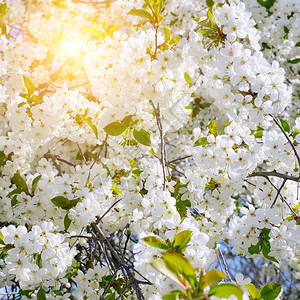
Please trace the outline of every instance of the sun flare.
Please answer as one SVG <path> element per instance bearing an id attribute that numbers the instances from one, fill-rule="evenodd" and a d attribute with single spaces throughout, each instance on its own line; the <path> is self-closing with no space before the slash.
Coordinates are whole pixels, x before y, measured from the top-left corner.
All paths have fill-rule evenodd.
<path id="1" fill-rule="evenodd" d="M 70 58 L 80 58 L 81 54 L 81 50 L 83 49 L 84 44 L 84 40 L 79 34 L 77 37 L 73 35 L 65 38 L 63 38 L 59 41 L 57 49 L 57 55 L 59 59 L 60 60 L 64 60 Z"/>

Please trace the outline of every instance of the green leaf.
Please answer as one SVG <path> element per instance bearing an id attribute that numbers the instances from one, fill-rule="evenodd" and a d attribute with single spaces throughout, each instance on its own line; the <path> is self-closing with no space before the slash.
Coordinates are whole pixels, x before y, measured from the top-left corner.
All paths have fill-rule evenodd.
<path id="1" fill-rule="evenodd" d="M 183 249 L 184 249 L 191 239 L 191 231 L 187 230 L 185 230 L 178 233 L 174 236 L 172 246 L 176 251 L 180 251 Z"/>
<path id="2" fill-rule="evenodd" d="M 297 42 L 295 45 L 296 47 L 300 47 L 300 42 Z"/>
<path id="3" fill-rule="evenodd" d="M 35 90 L 35 86 L 31 79 L 25 76 L 22 76 L 22 81 L 23 85 L 27 92 L 29 98 L 30 97 L 33 95 L 33 94 Z"/>
<path id="4" fill-rule="evenodd" d="M 299 134 L 299 130 L 296 128 L 295 128 L 293 133 L 292 134 L 293 139 L 295 139 L 295 137 Z"/>
<path id="5" fill-rule="evenodd" d="M 252 245 L 248 248 L 248 252 L 251 254 L 259 254 L 260 252 L 260 240 L 256 245 Z"/>
<path id="6" fill-rule="evenodd" d="M 44 102 L 43 101 L 40 97 L 36 95 L 32 95 L 28 101 L 28 102 L 33 104 L 34 105 L 40 104 Z"/>
<path id="7" fill-rule="evenodd" d="M 23 189 L 21 188 L 17 188 L 15 189 L 8 194 L 7 196 L 10 197 L 14 195 L 17 195 L 22 193 L 23 191 Z"/>
<path id="8" fill-rule="evenodd" d="M 37 294 L 37 300 L 46 300 L 46 292 L 41 288 L 40 288 Z"/>
<path id="9" fill-rule="evenodd" d="M 169 250 L 169 246 L 168 245 L 165 241 L 158 237 L 154 236 L 149 236 L 142 239 L 142 240 L 149 245 L 156 248 L 165 250 Z"/>
<path id="10" fill-rule="evenodd" d="M 1 3 L 0 6 L 0 20 L 3 19 L 3 18 L 7 12 L 7 7 L 6 3 Z"/>
<path id="11" fill-rule="evenodd" d="M 167 27 L 163 25 L 164 37 L 166 42 L 168 42 L 170 39 L 170 31 L 168 27 L 167 29 Z"/>
<path id="12" fill-rule="evenodd" d="M 146 131 L 143 128 L 138 131 L 134 129 L 133 131 L 133 135 L 136 140 L 140 143 L 146 146 L 151 146 L 151 144 L 150 133 Z"/>
<path id="13" fill-rule="evenodd" d="M 275 258 L 268 255 L 269 254 L 271 250 L 270 249 L 270 245 L 268 240 L 263 239 L 261 244 L 262 246 L 262 252 L 265 258 L 266 258 L 274 262 L 275 262 L 279 263 L 278 262 Z"/>
<path id="14" fill-rule="evenodd" d="M 289 133 L 290 131 L 290 126 L 289 125 L 285 120 L 281 119 L 280 118 L 280 122 L 282 127 L 285 131 Z"/>
<path id="15" fill-rule="evenodd" d="M 186 72 L 184 74 L 184 78 L 185 80 L 189 85 L 190 88 L 192 85 L 192 81 L 188 73 Z"/>
<path id="16" fill-rule="evenodd" d="M 13 206 L 17 205 L 18 201 L 17 200 L 17 195 L 15 195 L 11 200 L 11 207 L 15 207 Z"/>
<path id="17" fill-rule="evenodd" d="M 94 133 L 97 139 L 98 139 L 98 130 L 96 126 L 95 126 L 91 120 L 87 120 L 88 125 L 90 126 Z"/>
<path id="18" fill-rule="evenodd" d="M 39 175 L 33 179 L 32 184 L 31 192 L 33 195 L 35 191 L 38 183 L 42 176 L 43 175 Z"/>
<path id="19" fill-rule="evenodd" d="M 113 136 L 117 136 L 123 133 L 128 127 L 128 126 L 120 122 L 113 122 L 104 127 L 104 131 L 109 135 Z"/>
<path id="20" fill-rule="evenodd" d="M 84 28 L 96 37 L 99 38 L 103 40 L 106 36 L 104 32 L 99 30 L 94 26 L 89 26 Z"/>
<path id="21" fill-rule="evenodd" d="M 216 137 L 218 134 L 218 126 L 216 122 L 217 121 L 212 120 L 207 126 L 210 132 L 211 133 Z"/>
<path id="22" fill-rule="evenodd" d="M 107 296 L 106 296 L 104 300 L 115 300 L 116 299 L 116 295 L 114 291 L 113 293 L 112 293 Z"/>
<path id="23" fill-rule="evenodd" d="M 124 117 L 122 121 L 120 122 L 123 124 L 127 127 L 129 127 L 131 123 L 132 117 L 132 115 L 127 115 L 129 116 Z"/>
<path id="24" fill-rule="evenodd" d="M 209 7 L 211 7 L 215 4 L 213 0 L 206 0 L 206 5 Z"/>
<path id="25" fill-rule="evenodd" d="M 229 126 L 232 122 L 233 121 L 228 121 L 230 122 L 225 122 L 223 123 L 223 127 L 221 132 L 220 135 L 226 134 L 225 133 L 225 128 Z"/>
<path id="26" fill-rule="evenodd" d="M 34 290 L 24 290 L 20 289 L 18 292 L 19 295 L 23 295 L 29 298 L 29 299 L 33 298 L 30 296 L 33 294 Z"/>
<path id="27" fill-rule="evenodd" d="M 113 185 L 112 185 L 111 189 L 118 195 L 121 195 L 122 193 L 122 192 L 117 186 Z"/>
<path id="28" fill-rule="evenodd" d="M 184 299 L 184 295 L 185 295 L 182 291 L 178 290 L 174 290 L 176 291 L 173 291 L 167 294 L 162 297 L 163 300 L 175 300 Z"/>
<path id="29" fill-rule="evenodd" d="M 257 299 L 260 291 L 256 289 L 254 285 L 251 283 L 247 284 L 245 286 L 248 291 L 250 295 L 253 299 Z"/>
<path id="30" fill-rule="evenodd" d="M 193 267 L 188 259 L 182 255 L 177 253 L 166 253 L 162 255 L 164 261 L 166 261 L 167 265 L 172 267 L 173 268 L 181 275 L 185 278 L 192 288 L 193 286 L 194 288 L 196 281 L 196 276 L 195 271 Z"/>
<path id="31" fill-rule="evenodd" d="M 155 269 L 169 278 L 174 281 L 184 289 L 186 289 L 186 287 L 183 283 L 178 272 L 173 266 L 168 264 L 164 259 L 160 259 L 153 261 L 151 264 Z"/>
<path id="32" fill-rule="evenodd" d="M 210 289 L 209 294 L 209 296 L 213 296 L 212 295 L 222 298 L 228 298 L 232 295 L 234 295 L 236 296 L 238 300 L 242 300 L 243 298 L 243 290 L 239 287 L 236 285 L 229 283 L 220 283 L 222 284 L 212 286 Z"/>
<path id="33" fill-rule="evenodd" d="M 69 200 L 66 198 L 62 196 L 59 196 L 52 198 L 51 201 L 54 205 L 62 208 L 63 209 L 67 210 L 71 208 L 71 204 Z"/>
<path id="34" fill-rule="evenodd" d="M 169 42 L 170 47 L 171 46 L 178 43 L 180 39 L 179 37 L 175 36 L 173 36 Z"/>
<path id="35" fill-rule="evenodd" d="M 194 143 L 193 147 L 194 145 L 194 147 L 199 146 L 206 146 L 208 144 L 207 137 L 203 137 L 199 139 Z"/>
<path id="36" fill-rule="evenodd" d="M 64 224 L 65 230 L 68 230 L 70 226 L 71 222 L 71 220 L 68 216 L 68 212 L 65 216 L 64 220 Z"/>
<path id="37" fill-rule="evenodd" d="M 297 59 L 291 59 L 293 60 L 288 59 L 287 62 L 292 64 L 296 64 L 300 62 L 300 58 L 295 58 Z"/>
<path id="38" fill-rule="evenodd" d="M 264 287 L 260 290 L 259 297 L 260 297 L 265 300 L 274 300 L 280 293 L 281 289 L 281 285 L 277 283 L 272 282 Z"/>
<path id="39" fill-rule="evenodd" d="M 271 8 L 274 4 L 276 0 L 257 0 L 258 4 L 259 4 L 264 7 L 268 9 Z"/>
<path id="40" fill-rule="evenodd" d="M 148 19 L 150 20 L 152 17 L 152 16 L 148 11 L 141 9 L 133 9 L 127 13 L 128 15 L 137 16 Z"/>
<path id="41" fill-rule="evenodd" d="M 26 194 L 29 194 L 29 190 L 27 185 L 25 181 L 21 176 L 19 172 L 20 171 L 17 171 L 12 178 L 13 183 L 18 187 L 23 190 Z"/>
<path id="42" fill-rule="evenodd" d="M 201 287 L 204 288 L 206 288 L 205 287 L 220 281 L 227 276 L 222 272 L 216 269 L 211 269 L 203 276 L 202 281 Z"/>

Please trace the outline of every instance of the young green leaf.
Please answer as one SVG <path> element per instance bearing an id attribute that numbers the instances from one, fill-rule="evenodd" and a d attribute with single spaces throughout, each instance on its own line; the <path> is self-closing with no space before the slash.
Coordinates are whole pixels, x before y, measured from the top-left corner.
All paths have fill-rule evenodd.
<path id="1" fill-rule="evenodd" d="M 212 120 L 208 125 L 209 126 L 207 126 L 210 132 L 211 133 L 216 137 L 218 134 L 218 126 L 216 122 L 217 121 Z"/>
<path id="2" fill-rule="evenodd" d="M 285 120 L 281 119 L 280 118 L 280 122 L 282 127 L 286 132 L 290 133 L 290 126 L 289 125 Z"/>
<path id="3" fill-rule="evenodd" d="M 63 209 L 67 210 L 71 208 L 72 206 L 69 200 L 66 198 L 62 196 L 59 196 L 52 198 L 51 201 L 54 205 L 62 208 Z"/>
<path id="4" fill-rule="evenodd" d="M 133 9 L 127 13 L 128 15 L 137 16 L 151 20 L 152 16 L 151 15 L 148 11 L 141 9 Z"/>
<path id="5" fill-rule="evenodd" d="M 21 176 L 19 172 L 20 171 L 17 171 L 12 178 L 13 183 L 19 188 L 23 190 L 26 194 L 29 194 L 29 190 L 27 185 L 25 181 Z"/>
<path id="6" fill-rule="evenodd" d="M 221 132 L 220 135 L 226 134 L 225 133 L 225 128 L 229 126 L 232 122 L 233 121 L 228 121 L 230 122 L 225 122 L 223 123 L 223 127 Z"/>
<path id="7" fill-rule="evenodd" d="M 192 85 L 193 84 L 191 79 L 188 73 L 186 72 L 184 74 L 184 78 L 185 80 L 189 85 L 190 88 Z"/>
<path id="8" fill-rule="evenodd" d="M 42 176 L 43 175 L 39 175 L 33 179 L 32 184 L 31 192 L 33 195 L 35 191 L 38 183 Z"/>
<path id="9" fill-rule="evenodd" d="M 23 189 L 21 188 L 17 188 L 15 189 L 8 194 L 7 196 L 10 197 L 14 195 L 17 195 L 22 193 L 23 191 Z"/>
<path id="10" fill-rule="evenodd" d="M 24 88 L 25 88 L 29 98 L 32 96 L 35 90 L 35 86 L 31 79 L 25 76 L 22 76 L 22 81 Z"/>
<path id="11" fill-rule="evenodd" d="M 170 39 L 170 31 L 168 27 L 167 29 L 167 27 L 163 25 L 163 29 L 164 33 L 165 42 L 168 42 Z"/>
<path id="12" fill-rule="evenodd" d="M 165 241 L 158 237 L 154 236 L 149 236 L 142 239 L 142 240 L 149 245 L 156 248 L 165 250 L 169 250 L 169 246 L 168 245 Z"/>
<path id="13" fill-rule="evenodd" d="M 40 288 L 37 294 L 37 300 L 46 300 L 46 292 L 41 288 Z"/>
<path id="14" fill-rule="evenodd" d="M 111 189 L 114 193 L 115 191 L 115 194 L 120 195 L 122 194 L 122 192 L 117 186 L 113 185 L 112 185 Z"/>
<path id="15" fill-rule="evenodd" d="M 257 0 L 258 4 L 259 4 L 264 7 L 268 9 L 271 8 L 274 4 L 276 0 Z"/>
<path id="16" fill-rule="evenodd" d="M 151 146 L 151 144 L 150 133 L 146 131 L 142 128 L 138 131 L 135 128 L 133 131 L 133 135 L 136 140 L 140 143 L 146 146 Z"/>
<path id="17" fill-rule="evenodd" d="M 6 14 L 7 12 L 7 4 L 5 3 L 1 3 L 0 6 L 0 19 L 1 21 Z"/>
<path id="18" fill-rule="evenodd" d="M 273 282 L 265 286 L 260 290 L 259 297 L 265 300 L 274 300 L 280 293 L 281 289 L 281 285 Z"/>
<path id="19" fill-rule="evenodd" d="M 287 59 L 287 62 L 292 64 L 296 64 L 300 62 L 300 58 L 296 58 L 291 60 L 289 59 Z"/>
<path id="20" fill-rule="evenodd" d="M 204 146 L 205 147 L 208 143 L 207 137 L 201 137 L 203 138 L 199 138 L 194 144 L 193 147 L 202 146 Z"/>
<path id="21" fill-rule="evenodd" d="M 193 286 L 194 288 L 196 281 L 196 276 L 195 271 L 193 267 L 188 259 L 182 255 L 177 253 L 166 253 L 162 255 L 164 261 L 166 262 L 168 266 L 172 266 L 177 272 L 185 278 L 192 288 Z"/>
<path id="22" fill-rule="evenodd" d="M 106 36 L 104 32 L 99 30 L 94 26 L 89 26 L 84 28 L 96 37 L 101 39 L 104 40 L 105 36 Z"/>
<path id="23" fill-rule="evenodd" d="M 132 119 L 132 116 L 134 115 L 129 115 L 125 117 L 124 117 L 121 122 L 123 124 L 127 127 L 129 127 L 131 123 Z"/>
<path id="24" fill-rule="evenodd" d="M 11 200 L 11 207 L 15 207 L 13 206 L 17 205 L 18 201 L 17 199 L 17 195 L 15 195 Z"/>
<path id="25" fill-rule="evenodd" d="M 172 248 L 176 250 L 176 251 L 180 251 L 183 249 L 184 249 L 191 239 L 191 231 L 187 230 L 183 231 L 182 231 L 176 234 L 173 239 Z"/>
<path id="26" fill-rule="evenodd" d="M 178 271 L 173 266 L 168 264 L 164 259 L 160 259 L 153 261 L 151 264 L 156 270 L 168 277 L 175 282 L 184 289 L 186 289 L 186 287 L 183 283 Z"/>
<path id="27" fill-rule="evenodd" d="M 104 127 L 104 131 L 109 135 L 113 136 L 117 136 L 123 133 L 123 132 L 129 127 L 121 122 L 113 122 Z"/>
<path id="28" fill-rule="evenodd" d="M 88 119 L 87 118 L 87 122 L 89 126 L 90 126 L 94 133 L 97 139 L 98 139 L 98 131 L 97 127 L 93 124 L 92 120 Z"/>
<path id="29" fill-rule="evenodd" d="M 162 297 L 163 300 L 175 300 L 184 299 L 184 297 L 185 293 L 179 290 L 174 290 L 176 291 L 173 291 L 167 294 Z"/>
<path id="30" fill-rule="evenodd" d="M 224 278 L 226 277 L 226 275 L 218 270 L 216 269 L 211 269 L 204 275 L 202 279 L 201 286 L 202 288 L 206 288 L 205 287 L 220 281 Z"/>
<path id="31" fill-rule="evenodd" d="M 259 254 L 260 252 L 260 240 L 256 245 L 252 245 L 248 248 L 248 252 L 251 254 Z"/>
<path id="32" fill-rule="evenodd" d="M 250 295 L 253 299 L 257 299 L 260 292 L 260 291 L 255 288 L 255 286 L 251 283 L 247 284 L 245 286 L 248 291 Z"/>
<path id="33" fill-rule="evenodd" d="M 239 287 L 236 285 L 229 283 L 220 283 L 222 284 L 212 286 L 210 289 L 209 294 L 209 296 L 213 296 L 212 295 L 222 298 L 228 298 L 232 295 L 236 296 L 238 300 L 242 300 L 243 298 L 243 290 Z"/>
<path id="34" fill-rule="evenodd" d="M 67 214 L 65 216 L 64 220 L 64 224 L 65 230 L 68 230 L 70 226 L 71 222 L 71 218 L 70 220 L 68 216 L 68 211 Z"/>

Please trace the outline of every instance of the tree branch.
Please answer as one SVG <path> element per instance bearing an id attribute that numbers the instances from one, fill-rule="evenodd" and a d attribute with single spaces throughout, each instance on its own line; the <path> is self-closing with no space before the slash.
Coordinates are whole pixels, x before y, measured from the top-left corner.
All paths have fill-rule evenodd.
<path id="1" fill-rule="evenodd" d="M 156 118 L 157 125 L 160 135 L 161 147 L 161 157 L 160 159 L 163 171 L 163 189 L 165 192 L 166 188 L 167 181 L 166 174 L 166 166 L 165 161 L 166 163 L 165 152 L 165 145 L 164 141 L 162 124 L 161 119 L 159 103 L 156 108 L 152 100 L 150 100 L 150 103 L 152 106 L 153 107 Z"/>
<path id="2" fill-rule="evenodd" d="M 300 181 L 300 176 L 298 177 L 281 173 L 280 173 L 275 170 L 274 171 L 270 171 L 254 172 L 247 176 L 248 178 L 251 177 L 257 177 L 261 176 L 262 177 L 266 177 L 270 176 L 282 178 L 284 179 L 293 181 L 298 182 Z"/>

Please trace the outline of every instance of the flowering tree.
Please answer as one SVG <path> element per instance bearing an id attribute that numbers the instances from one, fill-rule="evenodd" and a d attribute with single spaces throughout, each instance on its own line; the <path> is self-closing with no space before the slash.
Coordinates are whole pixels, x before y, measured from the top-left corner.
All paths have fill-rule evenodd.
<path id="1" fill-rule="evenodd" d="M 0 0 L 1 55 L 0 70 L 0 132 L 0 204 L 0 284 L 4 299 L 163 299 L 274 299 L 283 292 L 279 275 L 277 284 L 267 277 L 263 285 L 255 285 L 241 275 L 231 276 L 232 263 L 226 263 L 224 244 L 236 256 L 233 260 L 261 258 L 268 269 L 295 280 L 300 280 L 300 239 L 299 198 L 300 164 L 299 65 L 300 29 L 299 24 L 300 2 L 296 0 L 237 0 L 216 2 L 208 0 L 117 0 L 113 1 L 65 0 Z M 299 285 L 291 283 L 287 292 L 289 299 L 299 299 Z"/>

